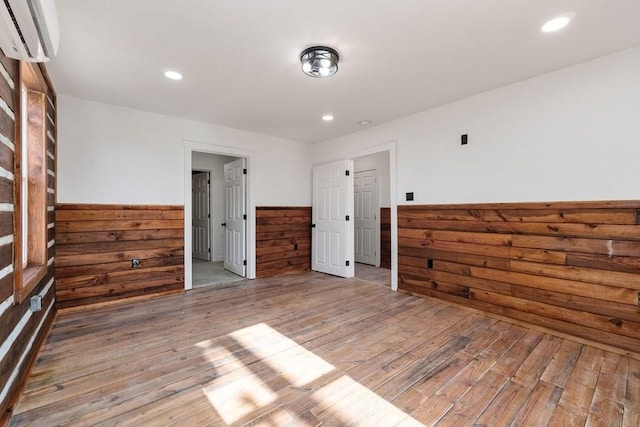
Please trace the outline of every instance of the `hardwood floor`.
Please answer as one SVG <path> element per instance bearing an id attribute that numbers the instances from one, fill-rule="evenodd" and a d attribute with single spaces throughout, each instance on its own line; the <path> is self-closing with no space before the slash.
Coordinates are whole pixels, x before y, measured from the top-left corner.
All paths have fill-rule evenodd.
<path id="1" fill-rule="evenodd" d="M 205 288 L 143 302 L 119 304 L 82 311 L 60 313 L 35 366 L 10 425 L 136 426 L 319 425 L 411 426 L 416 425 L 461 426 L 542 425 L 640 425 L 640 361 L 510 324 L 431 300 L 391 292 L 381 286 L 357 279 L 342 279 L 315 273 L 305 273 L 293 276 L 247 281 L 236 287 L 216 290 Z"/>

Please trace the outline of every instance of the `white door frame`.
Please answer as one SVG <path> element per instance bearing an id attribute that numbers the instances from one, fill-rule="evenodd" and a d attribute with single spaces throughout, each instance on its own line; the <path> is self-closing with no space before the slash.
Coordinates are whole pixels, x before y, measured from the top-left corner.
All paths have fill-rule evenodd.
<path id="1" fill-rule="evenodd" d="M 391 289 L 396 292 L 398 288 L 398 241 L 397 226 L 398 222 L 397 215 L 397 145 L 396 141 L 392 141 L 386 143 L 346 153 L 344 157 L 352 160 L 356 158 L 387 151 L 389 152 L 390 195 L 391 231 Z"/>
<path id="2" fill-rule="evenodd" d="M 185 290 L 192 290 L 192 256 L 191 251 L 186 249 L 192 247 L 191 226 L 192 207 L 191 186 L 192 152 L 199 152 L 245 158 L 248 170 L 246 186 L 247 206 L 247 232 L 246 237 L 247 271 L 247 278 L 255 279 L 255 203 L 252 188 L 253 177 L 252 168 L 253 151 L 229 146 L 194 141 L 183 139 L 184 149 L 184 246 L 184 276 Z"/>

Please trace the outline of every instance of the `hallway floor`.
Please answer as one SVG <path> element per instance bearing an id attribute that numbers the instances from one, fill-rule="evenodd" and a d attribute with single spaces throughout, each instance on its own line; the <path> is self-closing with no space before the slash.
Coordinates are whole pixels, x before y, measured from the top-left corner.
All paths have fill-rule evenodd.
<path id="1" fill-rule="evenodd" d="M 355 263 L 355 277 L 359 279 L 383 285 L 389 287 L 391 286 L 391 270 L 389 269 L 374 266 L 360 263 Z"/>
<path id="2" fill-rule="evenodd" d="M 193 288 L 198 288 L 211 286 L 220 287 L 226 287 L 230 284 L 237 281 L 244 280 L 244 278 L 224 269 L 223 261 L 217 262 L 212 262 L 193 259 L 192 270 L 192 280 Z"/>

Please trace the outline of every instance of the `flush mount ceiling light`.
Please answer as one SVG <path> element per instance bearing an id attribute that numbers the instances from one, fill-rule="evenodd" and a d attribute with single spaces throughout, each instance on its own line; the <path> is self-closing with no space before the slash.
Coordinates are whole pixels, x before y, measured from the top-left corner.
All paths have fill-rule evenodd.
<path id="1" fill-rule="evenodd" d="M 330 121 L 334 120 L 334 116 L 330 114 L 326 114 L 322 116 L 322 120 L 325 121 Z"/>
<path id="2" fill-rule="evenodd" d="M 180 80 L 184 77 L 179 72 L 170 70 L 164 72 L 165 77 L 172 80 Z"/>
<path id="3" fill-rule="evenodd" d="M 576 14 L 570 13 L 568 14 L 560 15 L 548 21 L 541 27 L 541 31 L 545 33 L 555 32 L 567 26 Z"/>
<path id="4" fill-rule="evenodd" d="M 304 50 L 301 54 L 300 60 L 301 60 L 303 72 L 311 77 L 322 78 L 331 76 L 337 72 L 339 57 L 337 51 L 331 48 L 323 46 L 314 46 Z"/>

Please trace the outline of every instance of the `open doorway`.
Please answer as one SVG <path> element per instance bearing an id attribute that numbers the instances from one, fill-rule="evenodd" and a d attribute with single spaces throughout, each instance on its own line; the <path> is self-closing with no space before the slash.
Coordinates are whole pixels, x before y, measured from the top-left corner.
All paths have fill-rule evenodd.
<path id="1" fill-rule="evenodd" d="M 393 141 L 345 155 L 345 159 L 314 165 L 312 171 L 312 255 L 311 266 L 312 270 L 347 278 L 356 276 L 389 286 L 391 290 L 398 291 L 397 257 L 397 198 L 396 143 Z M 354 177 L 357 170 L 363 172 L 375 170 L 378 198 L 379 208 L 371 207 L 371 211 L 375 212 L 375 225 L 369 227 L 379 231 L 377 234 L 380 239 L 371 242 L 370 247 L 375 249 L 375 261 L 370 264 L 360 263 L 359 274 L 356 270 L 354 212 L 356 202 L 355 198 Z M 356 170 L 353 159 L 360 159 L 360 164 Z"/>
<path id="2" fill-rule="evenodd" d="M 246 278 L 246 159 L 237 157 L 203 152 L 193 151 L 191 155 L 191 228 L 192 287 L 224 287 Z"/>
<path id="3" fill-rule="evenodd" d="M 390 225 L 391 213 L 390 157 L 387 150 L 354 158 L 354 233 L 355 265 L 355 277 L 391 287 L 391 229 Z"/>

